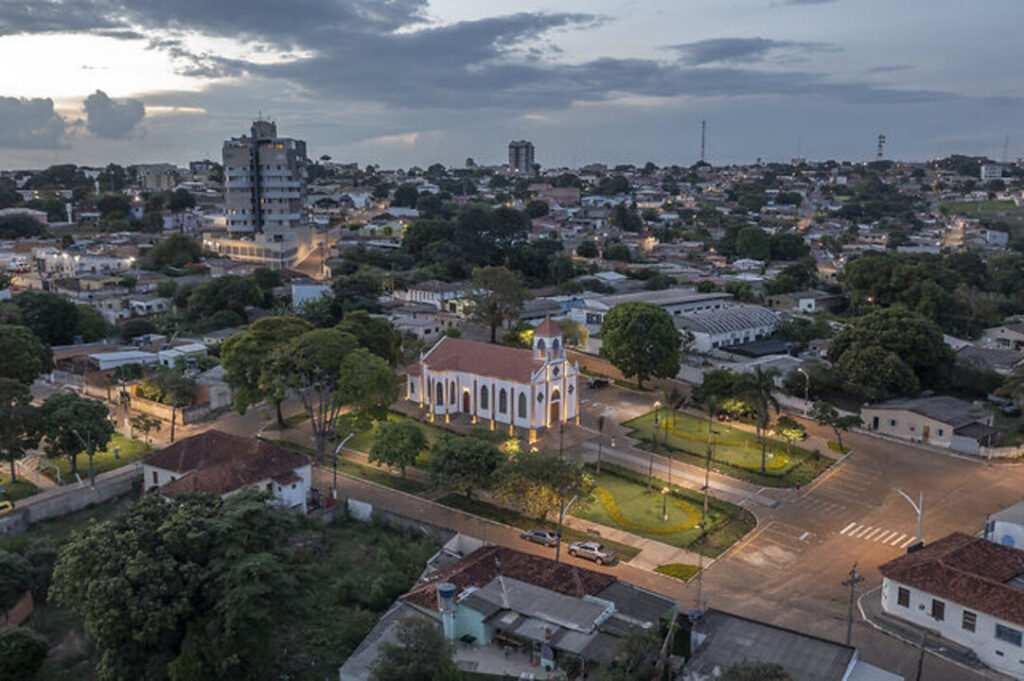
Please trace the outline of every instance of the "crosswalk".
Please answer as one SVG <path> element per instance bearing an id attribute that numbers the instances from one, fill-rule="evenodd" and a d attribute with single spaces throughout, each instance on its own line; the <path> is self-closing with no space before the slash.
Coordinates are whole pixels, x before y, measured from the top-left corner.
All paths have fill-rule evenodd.
<path id="1" fill-rule="evenodd" d="M 914 542 L 916 538 L 913 534 L 908 535 L 897 530 L 892 530 L 882 527 L 869 526 L 855 522 L 851 522 L 838 533 L 842 536 L 873 542 L 900 548 L 905 548 Z"/>

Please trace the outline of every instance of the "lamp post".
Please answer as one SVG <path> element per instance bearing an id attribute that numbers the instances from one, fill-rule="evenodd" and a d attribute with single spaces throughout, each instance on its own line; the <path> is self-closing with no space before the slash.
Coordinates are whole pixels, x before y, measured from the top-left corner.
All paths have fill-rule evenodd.
<path id="1" fill-rule="evenodd" d="M 797 367 L 796 371 L 804 376 L 805 380 L 805 393 L 804 397 L 805 401 L 804 410 L 805 415 L 810 413 L 809 393 L 810 381 L 809 374 L 801 367 Z"/>
<path id="2" fill-rule="evenodd" d="M 655 401 L 654 404 L 655 411 L 654 416 L 654 423 L 656 427 L 659 422 L 659 412 L 662 405 L 661 401 Z"/>
<path id="3" fill-rule="evenodd" d="M 565 506 L 560 509 L 556 548 L 556 563 L 558 563 L 560 559 L 560 550 L 562 533 L 564 518 L 567 513 L 575 501 L 577 500 L 578 496 L 574 495 Z"/>
<path id="4" fill-rule="evenodd" d="M 922 542 L 923 505 L 923 491 L 919 492 L 918 502 L 916 503 L 912 500 L 910 496 L 900 489 L 895 490 L 913 507 L 917 514 L 917 521 L 916 536 L 914 544 L 907 551 L 915 550 L 921 546 Z"/>
<path id="5" fill-rule="evenodd" d="M 72 432 L 86 448 L 89 458 L 89 468 L 90 486 L 95 487 L 94 452 L 91 443 L 91 437 L 88 441 L 82 437 L 76 429 L 71 429 Z"/>
<path id="6" fill-rule="evenodd" d="M 851 568 L 848 579 L 843 581 L 842 584 L 850 588 L 846 641 L 847 647 L 851 644 L 853 620 L 853 611 L 855 595 L 855 589 L 857 585 L 866 580 L 856 571 L 856 561 Z"/>
<path id="7" fill-rule="evenodd" d="M 337 499 L 337 461 L 340 451 L 347 442 L 356 433 L 352 432 L 341 441 L 337 446 L 334 452 L 334 456 L 332 457 L 333 467 L 333 476 L 332 499 Z"/>
<path id="8" fill-rule="evenodd" d="M 599 415 L 597 421 L 599 436 L 599 441 L 596 471 L 598 477 L 601 473 L 601 464 L 603 441 L 603 430 L 605 422 L 604 415 Z"/>
<path id="9" fill-rule="evenodd" d="M 667 521 L 667 497 L 670 489 L 666 486 L 662 487 L 661 491 L 663 499 L 662 510 L 662 520 L 663 522 Z"/>

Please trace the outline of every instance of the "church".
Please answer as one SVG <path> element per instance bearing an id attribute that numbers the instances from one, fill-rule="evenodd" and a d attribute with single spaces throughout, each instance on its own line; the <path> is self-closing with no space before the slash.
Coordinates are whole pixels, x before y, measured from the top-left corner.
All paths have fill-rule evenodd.
<path id="1" fill-rule="evenodd" d="M 447 423 L 453 415 L 468 414 L 473 423 L 485 422 L 494 430 L 497 424 L 507 425 L 511 435 L 518 428 L 529 430 L 530 441 L 536 439 L 537 430 L 572 421 L 579 424 L 579 366 L 567 359 L 561 331 L 553 321 L 546 319 L 534 330 L 531 350 L 447 337 L 442 338 L 408 370 L 407 399 L 426 409 L 432 420 L 443 416 Z"/>

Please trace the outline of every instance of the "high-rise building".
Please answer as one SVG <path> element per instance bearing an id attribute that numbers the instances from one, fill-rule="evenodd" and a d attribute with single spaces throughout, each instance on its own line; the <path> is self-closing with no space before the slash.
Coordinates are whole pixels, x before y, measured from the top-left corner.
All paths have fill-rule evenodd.
<path id="1" fill-rule="evenodd" d="M 250 136 L 244 136 L 225 141 L 223 148 L 223 160 L 225 183 L 225 216 L 228 231 L 235 234 L 246 233 L 284 234 L 305 224 L 306 174 L 306 143 L 301 140 L 277 137 L 276 123 L 258 120 L 253 122 Z"/>
<path id="2" fill-rule="evenodd" d="M 531 142 L 524 140 L 510 142 L 508 146 L 508 163 L 510 171 L 518 174 L 531 175 L 535 174 L 535 151 L 534 146 Z"/>

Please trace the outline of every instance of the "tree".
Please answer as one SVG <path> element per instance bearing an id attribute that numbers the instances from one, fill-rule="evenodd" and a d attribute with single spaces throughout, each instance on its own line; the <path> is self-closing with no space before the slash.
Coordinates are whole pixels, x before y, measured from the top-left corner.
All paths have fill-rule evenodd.
<path id="1" fill-rule="evenodd" d="M 403 207 L 414 208 L 419 197 L 419 193 L 415 185 L 409 184 L 401 184 L 395 191 L 390 203 L 394 207 Z"/>
<path id="2" fill-rule="evenodd" d="M 505 322 L 515 319 L 529 295 L 522 283 L 519 275 L 502 266 L 488 266 L 474 269 L 472 273 L 472 284 L 473 292 L 470 296 L 473 303 L 473 317 L 490 328 L 490 343 L 496 343 L 496 329 Z"/>
<path id="3" fill-rule="evenodd" d="M 527 515 L 545 520 L 549 513 L 557 514 L 569 499 L 577 497 L 574 508 L 582 509 L 591 503 L 595 484 L 593 478 L 587 474 L 582 464 L 563 459 L 558 459 L 548 454 L 537 451 L 526 450 L 518 452 L 500 468 L 495 491 L 499 498 Z"/>
<path id="4" fill-rule="evenodd" d="M 75 336 L 81 336 L 85 342 L 92 342 L 106 337 L 110 334 L 111 326 L 97 309 L 91 306 L 78 304 L 76 306 L 76 317 Z"/>
<path id="5" fill-rule="evenodd" d="M 46 639 L 29 628 L 20 626 L 9 626 L 0 628 L 0 677 L 8 681 L 31 681 L 35 679 L 47 655 L 49 647 Z"/>
<path id="6" fill-rule="evenodd" d="M 150 432 L 159 428 L 161 422 L 158 418 L 142 413 L 131 418 L 130 422 L 133 429 L 141 432 L 148 446 L 150 443 Z"/>
<path id="7" fill-rule="evenodd" d="M 31 238 L 43 235 L 46 231 L 44 226 L 38 220 L 28 215 L 18 214 L 0 217 L 0 238 L 5 239 Z"/>
<path id="8" fill-rule="evenodd" d="M 0 378 L 0 460 L 8 461 L 10 465 L 10 475 L 12 483 L 16 478 L 15 462 L 23 458 L 28 451 L 37 446 L 39 440 L 38 427 L 38 409 L 31 404 L 32 397 L 28 385 L 11 378 Z"/>
<path id="9" fill-rule="evenodd" d="M 718 681 L 792 681 L 790 677 L 782 665 L 771 663 L 744 661 L 726 668 Z"/>
<path id="10" fill-rule="evenodd" d="M 371 317 L 366 310 L 356 310 L 347 313 L 336 327 L 339 331 L 353 335 L 362 347 L 379 356 L 393 366 L 397 365 L 401 358 L 402 335 L 398 332 L 390 321 L 381 317 Z"/>
<path id="11" fill-rule="evenodd" d="M 181 268 L 190 263 L 198 262 L 202 255 L 202 248 L 199 242 L 185 234 L 172 234 L 152 248 L 147 255 L 147 261 L 152 267 L 157 269 L 165 267 Z"/>
<path id="12" fill-rule="evenodd" d="M 97 209 L 104 218 L 108 219 L 118 217 L 123 217 L 130 211 L 130 204 L 124 195 L 103 195 L 97 202 Z"/>
<path id="13" fill-rule="evenodd" d="M 13 325 L 0 325 L 0 378 L 9 378 L 29 386 L 41 374 L 52 369 L 52 350 L 26 327 Z"/>
<path id="14" fill-rule="evenodd" d="M 671 315 L 661 307 L 645 302 L 631 302 L 617 305 L 605 316 L 601 331 L 602 341 L 600 355 L 610 361 L 627 377 L 635 377 L 640 388 L 649 377 L 672 378 L 678 373 L 680 365 L 679 355 L 682 338 L 675 326 Z"/>
<path id="15" fill-rule="evenodd" d="M 6 551 L 0 550 L 0 612 L 5 612 L 14 606 L 17 602 L 32 585 L 32 568 L 26 559 L 17 554 Z"/>
<path id="16" fill-rule="evenodd" d="M 790 416 L 784 415 L 777 418 L 775 429 L 778 433 L 787 443 L 788 452 L 792 454 L 792 446 L 795 441 L 801 440 L 806 436 L 806 432 L 802 425 Z"/>
<path id="17" fill-rule="evenodd" d="M 526 204 L 525 211 L 530 218 L 539 218 L 548 215 L 550 208 L 547 202 L 540 200 L 532 200 Z"/>
<path id="18" fill-rule="evenodd" d="M 806 244 L 803 238 L 800 234 L 789 232 L 783 232 L 772 235 L 769 239 L 769 247 L 771 260 L 795 261 L 808 255 L 810 251 L 810 247 Z"/>
<path id="19" fill-rule="evenodd" d="M 745 227 L 740 229 L 736 237 L 736 250 L 738 255 L 743 258 L 749 258 L 759 260 L 768 260 L 770 253 L 769 238 L 766 232 L 762 229 L 758 227 Z"/>
<path id="20" fill-rule="evenodd" d="M 125 342 L 129 342 L 134 338 L 158 332 L 156 325 L 151 320 L 144 318 L 136 318 L 127 320 L 121 325 L 120 332 L 122 338 Z"/>
<path id="21" fill-rule="evenodd" d="M 379 654 L 370 669 L 370 681 L 457 681 L 462 675 L 451 659 L 448 644 L 435 621 L 422 616 L 408 616 L 399 620 L 396 627 L 396 643 L 386 641 L 379 646 Z"/>
<path id="22" fill-rule="evenodd" d="M 766 428 L 770 420 L 770 411 L 773 407 L 777 413 L 780 406 L 773 394 L 775 388 L 774 377 L 778 374 L 778 370 L 773 367 L 767 369 L 757 366 L 753 372 L 742 374 L 740 378 L 740 394 L 755 411 L 757 438 L 761 444 L 761 471 L 766 472 L 767 439 L 765 433 Z"/>
<path id="23" fill-rule="evenodd" d="M 250 306 L 263 307 L 266 303 L 266 294 L 255 279 L 227 275 L 210 280 L 198 286 L 189 293 L 187 300 L 187 315 L 190 320 L 196 320 L 214 315 L 224 311 L 232 311 L 244 320 L 246 308 Z"/>
<path id="24" fill-rule="evenodd" d="M 279 316 L 260 319 L 249 326 L 245 331 L 234 334 L 222 343 L 220 355 L 222 365 L 225 370 L 225 379 L 232 390 L 232 405 L 240 413 L 244 413 L 248 407 L 263 399 L 270 397 L 276 413 L 279 426 L 284 427 L 284 420 L 280 408 L 283 396 L 278 399 L 278 392 L 269 390 L 268 382 L 274 375 L 264 373 L 266 359 L 275 349 L 286 344 L 313 327 L 307 321 L 293 316 Z"/>
<path id="25" fill-rule="evenodd" d="M 629 247 L 620 242 L 616 241 L 609 244 L 605 247 L 603 255 L 604 259 L 623 262 L 630 262 L 632 257 Z"/>
<path id="26" fill-rule="evenodd" d="M 589 240 L 585 240 L 577 247 L 576 252 L 578 256 L 585 258 L 597 258 L 600 254 L 596 243 Z"/>
<path id="27" fill-rule="evenodd" d="M 860 417 L 856 415 L 841 415 L 836 407 L 825 401 L 818 401 L 813 404 L 812 416 L 818 424 L 832 429 L 840 450 L 844 449 L 842 442 L 842 433 L 853 427 L 858 427 L 862 424 Z"/>
<path id="28" fill-rule="evenodd" d="M 613 662 L 600 668 L 597 677 L 597 681 L 633 681 L 656 678 L 656 664 L 661 643 L 659 635 L 656 631 L 642 629 L 638 627 L 631 631 L 618 651 Z"/>
<path id="29" fill-rule="evenodd" d="M 124 681 L 147 678 L 241 680 L 264 678 L 275 653 L 273 635 L 283 616 L 281 604 L 292 602 L 306 573 L 306 557 L 286 544 L 299 530 L 299 519 L 293 514 L 281 513 L 267 502 L 269 496 L 247 489 L 226 499 L 205 495 L 189 495 L 176 499 L 172 507 L 158 495 L 148 495 L 124 512 L 74 534 L 61 551 L 53 573 L 51 599 L 79 615 L 100 659 L 96 672 L 101 681 Z"/>
<path id="30" fill-rule="evenodd" d="M 463 492 L 468 500 L 476 488 L 489 488 L 493 481 L 493 476 L 504 457 L 493 441 L 488 437 L 472 433 L 464 437 L 444 436 L 434 445 L 431 460 L 431 475 L 438 486 Z"/>
<path id="31" fill-rule="evenodd" d="M 420 454 L 427 449 L 428 443 L 422 428 L 414 422 L 409 420 L 393 421 L 385 420 L 380 423 L 378 434 L 371 447 L 369 454 L 369 462 L 400 467 L 402 474 L 402 478 L 406 478 L 406 468 L 415 464 Z"/>
<path id="32" fill-rule="evenodd" d="M 82 397 L 75 393 L 56 393 L 47 398 L 40 407 L 40 432 L 47 439 L 46 452 L 51 457 L 67 456 L 70 460 L 73 475 L 77 475 L 77 455 L 83 451 L 88 454 L 90 465 L 90 478 L 94 480 L 93 458 L 97 449 L 104 449 L 113 437 L 114 429 L 108 418 L 109 413 L 107 407 L 98 401 Z"/>
<path id="33" fill-rule="evenodd" d="M 49 345 L 66 345 L 72 342 L 77 332 L 79 317 L 76 305 L 56 294 L 31 291 L 27 291 L 14 296 L 11 300 L 20 310 L 23 325 L 29 328 L 40 340 Z"/>

